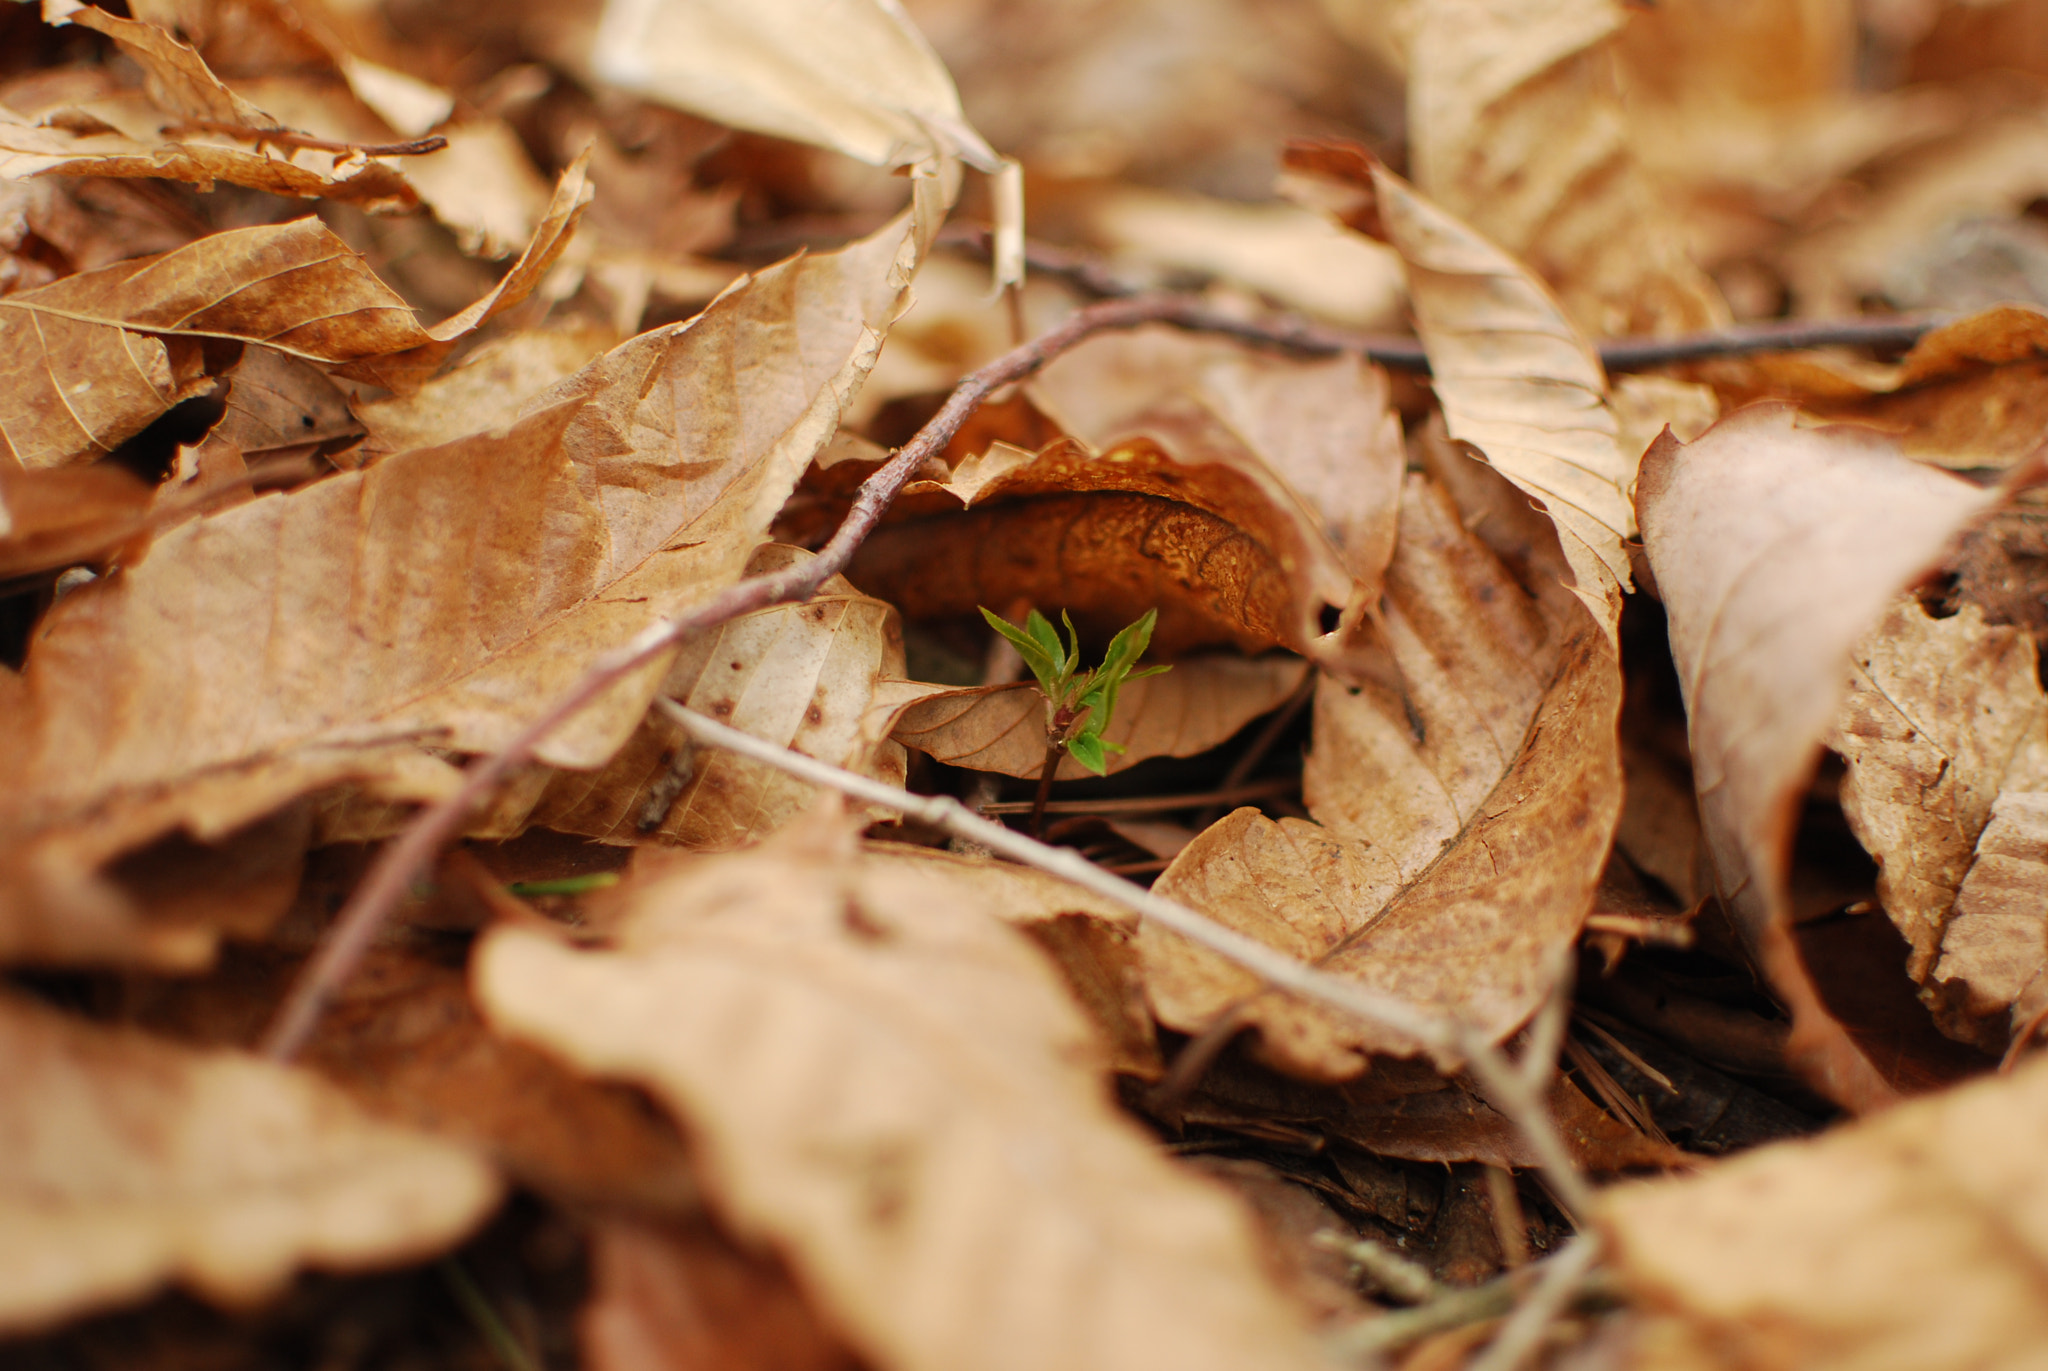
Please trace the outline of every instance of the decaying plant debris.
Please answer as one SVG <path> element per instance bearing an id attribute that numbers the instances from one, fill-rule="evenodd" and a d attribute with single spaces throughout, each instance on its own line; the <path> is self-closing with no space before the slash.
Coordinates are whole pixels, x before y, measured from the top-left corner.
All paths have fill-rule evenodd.
<path id="1" fill-rule="evenodd" d="M 2047 181 L 2048 7 L 2038 0 L 1127 2 L 420 0 L 45 0 L 0 11 L 0 1358 L 39 1367 L 976 1368 L 2021 1366 L 2041 1358 L 2043 1038 L 2048 1036 Z M 1059 657 L 1117 663 L 1114 707 L 1019 650 L 989 622 L 1072 625 Z"/>

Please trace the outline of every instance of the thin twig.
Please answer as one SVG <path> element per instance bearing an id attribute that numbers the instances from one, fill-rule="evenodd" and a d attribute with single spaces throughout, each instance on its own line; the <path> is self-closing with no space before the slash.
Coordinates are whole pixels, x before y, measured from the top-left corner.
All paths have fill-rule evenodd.
<path id="1" fill-rule="evenodd" d="M 1047 814 L 1080 814 L 1099 816 L 1166 812 L 1204 805 L 1242 804 L 1286 794 L 1298 788 L 1298 778 L 1282 777 L 1243 784 L 1236 787 L 1189 794 L 1088 799 L 1052 800 L 1044 807 Z M 979 812 L 985 815 L 1025 814 L 1033 808 L 1032 801 L 998 801 L 980 807 Z"/>
<path id="2" fill-rule="evenodd" d="M 359 153 L 366 156 L 415 156 L 439 151 L 449 146 L 446 136 L 432 135 L 404 142 L 385 144 L 363 144 L 323 139 L 283 127 L 254 127 L 221 120 L 194 119 L 163 127 L 162 132 L 167 135 L 195 132 L 206 132 L 253 142 L 260 148 L 266 143 L 286 148 L 315 150 L 338 154 Z"/>
<path id="3" fill-rule="evenodd" d="M 1484 1033 L 1458 1021 L 1428 1014 L 1409 1002 L 1315 968 L 1193 910 L 1107 872 L 1070 849 L 1051 847 L 976 815 L 950 796 L 922 796 L 859 776 L 736 730 L 660 697 L 655 705 L 705 745 L 720 747 L 849 796 L 912 817 L 932 827 L 982 843 L 994 853 L 1067 879 L 1252 972 L 1272 986 L 1329 1006 L 1416 1042 L 1441 1064 L 1464 1057 L 1491 1103 L 1517 1126 L 1567 1207 L 1580 1214 L 1591 1211 L 1592 1192 L 1573 1164 L 1538 1088 Z"/>
<path id="4" fill-rule="evenodd" d="M 1030 814 L 1029 827 L 1031 836 L 1042 839 L 1044 820 L 1056 774 L 1063 757 L 1064 749 L 1058 742 L 1049 742 L 1044 760 L 1041 766 Z"/>
<path id="5" fill-rule="evenodd" d="M 382 851 L 294 985 L 265 1035 L 261 1050 L 274 1059 L 289 1059 L 302 1047 L 327 1003 L 346 981 L 414 880 L 497 789 L 533 756 L 539 744 L 618 681 L 688 637 L 771 605 L 810 598 L 829 577 L 842 571 L 903 486 L 928 459 L 938 454 L 991 392 L 1029 377 L 1063 352 L 1095 334 L 1158 321 L 1193 327 L 1207 312 L 1196 302 L 1173 295 L 1104 302 L 1078 311 L 1048 333 L 964 377 L 940 411 L 898 453 L 866 478 L 841 526 L 811 560 L 781 571 L 739 581 L 684 615 L 651 625 L 627 645 L 599 657 L 580 681 L 552 703 L 497 752 L 476 757 L 465 770 L 463 783 L 453 794 L 422 809 Z"/>
<path id="6" fill-rule="evenodd" d="M 1773 321 L 1663 338 L 1628 337 L 1605 340 L 1597 345 L 1601 361 L 1609 372 L 1630 372 L 1713 358 L 1842 346 L 1897 351 L 1912 347 L 1925 333 L 1959 316 L 1944 314 L 1864 317 L 1828 320 Z M 1427 374 L 1430 365 L 1420 341 L 1402 336 L 1356 332 L 1315 324 L 1291 315 L 1263 321 L 1236 320 L 1234 328 L 1209 331 L 1229 332 L 1245 340 L 1314 354 L 1357 353 L 1391 369 Z M 1132 297 L 1141 289 L 1089 254 L 1027 240 L 1025 256 L 1030 271 L 1064 280 L 1083 294 L 1100 299 Z M 942 245 L 985 258 L 990 251 L 987 230 L 971 225 L 941 235 Z"/>
<path id="7" fill-rule="evenodd" d="M 1496 1339 L 1496 1347 L 1505 1341 L 1519 1316 L 1518 1298 L 1525 1309 L 1539 1300 L 1545 1301 L 1535 1331 L 1539 1338 L 1552 1319 L 1574 1300 L 1603 1294 L 1591 1265 L 1600 1252 L 1593 1234 L 1582 1234 L 1554 1256 L 1475 1287 L 1446 1289 L 1426 1304 L 1362 1321 L 1343 1330 L 1330 1340 L 1331 1350 L 1342 1357 L 1359 1358 L 1395 1350 L 1431 1335 L 1515 1313 Z"/>
<path id="8" fill-rule="evenodd" d="M 1424 1266 L 1380 1243 L 1364 1238 L 1351 1237 L 1327 1228 L 1310 1235 L 1311 1246 L 1341 1255 L 1359 1267 L 1384 1293 L 1411 1305 L 1423 1304 L 1442 1295 L 1446 1290 Z"/>
<path id="9" fill-rule="evenodd" d="M 1578 1296 L 1600 1253 L 1599 1235 L 1588 1230 L 1577 1235 L 1563 1250 L 1534 1269 L 1538 1276 L 1487 1350 L 1470 1365 L 1469 1371 L 1517 1371 L 1528 1360 L 1556 1320 Z"/>

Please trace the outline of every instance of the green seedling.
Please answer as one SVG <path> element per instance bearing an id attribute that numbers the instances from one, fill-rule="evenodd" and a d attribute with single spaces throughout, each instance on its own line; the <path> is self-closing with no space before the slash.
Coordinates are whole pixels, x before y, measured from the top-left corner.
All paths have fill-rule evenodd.
<path id="1" fill-rule="evenodd" d="M 1162 665 L 1133 670 L 1148 645 L 1157 618 L 1153 609 L 1114 636 L 1100 665 L 1091 670 L 1081 671 L 1079 639 L 1069 616 L 1062 612 L 1067 636 L 1064 645 L 1056 628 L 1034 608 L 1029 612 L 1022 630 L 984 607 L 980 611 L 992 627 L 1012 643 L 1034 675 L 1045 702 L 1048 767 L 1042 782 L 1048 782 L 1059 751 L 1064 750 L 1083 766 L 1099 775 L 1106 773 L 1107 753 L 1125 750 L 1103 736 L 1114 715 L 1119 689 L 1126 683 L 1169 670 Z"/>

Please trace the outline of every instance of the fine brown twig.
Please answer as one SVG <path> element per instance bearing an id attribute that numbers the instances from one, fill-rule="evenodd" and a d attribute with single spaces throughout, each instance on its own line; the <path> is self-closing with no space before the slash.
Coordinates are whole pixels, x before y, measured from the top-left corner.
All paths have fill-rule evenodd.
<path id="1" fill-rule="evenodd" d="M 841 572 L 911 476 L 940 452 L 991 392 L 1029 377 L 1062 353 L 1094 334 L 1158 321 L 1200 329 L 1212 313 L 1185 296 L 1150 296 L 1104 302 L 1084 308 L 1042 336 L 964 377 L 940 410 L 908 443 L 864 481 L 841 526 L 809 562 L 739 582 L 678 617 L 652 625 L 629 643 L 599 658 L 579 682 L 553 702 L 499 751 L 474 758 L 456 792 L 422 809 L 381 852 L 290 991 L 262 1040 L 261 1050 L 273 1059 L 288 1060 L 303 1046 L 328 1002 L 347 980 L 413 882 L 493 792 L 533 756 L 539 743 L 619 680 L 684 639 L 770 605 L 810 598 L 829 577 Z"/>
<path id="2" fill-rule="evenodd" d="M 340 154 L 359 153 L 366 156 L 415 156 L 439 151 L 449 146 L 446 136 L 436 135 L 391 144 L 363 144 L 323 139 L 283 127 L 254 127 L 221 120 L 193 119 L 166 126 L 160 131 L 167 136 L 193 132 L 206 132 L 253 142 L 259 149 L 266 144 L 284 148 L 314 150 Z"/>
<path id="3" fill-rule="evenodd" d="M 1624 337 L 1599 341 L 1596 351 L 1608 372 L 1628 372 L 1714 358 L 1830 347 L 1855 347 L 1897 352 L 1911 347 L 1926 333 L 1956 317 L 1947 313 L 1820 320 L 1772 321 L 1667 337 Z M 1346 330 L 1286 314 L 1258 320 L 1218 315 L 1206 331 L 1226 334 L 1247 342 L 1313 355 L 1357 354 L 1386 368 L 1427 375 L 1431 369 L 1423 344 L 1413 337 Z M 1029 270 L 1065 281 L 1083 295 L 1101 299 L 1133 297 L 1143 289 L 1090 255 L 1027 239 L 1025 257 Z M 985 258 L 989 251 L 987 229 L 965 224 L 945 231 L 939 241 L 942 246 Z"/>
<path id="4" fill-rule="evenodd" d="M 1564 1208 L 1577 1217 L 1592 1212 L 1592 1191 L 1570 1156 L 1550 1114 L 1545 1093 L 1569 995 L 1568 981 L 1559 974 L 1558 989 L 1530 1027 L 1530 1048 L 1516 1064 L 1484 1033 L 1457 1019 L 1431 1014 L 1403 999 L 1322 970 L 1111 873 L 1071 849 L 1050 846 L 976 815 L 951 796 L 924 796 L 860 776 L 742 732 L 660 697 L 655 705 L 704 745 L 722 748 L 857 799 L 910 816 L 927 826 L 977 842 L 999 856 L 1054 874 L 1138 913 L 1141 917 L 1248 970 L 1274 988 L 1323 1004 L 1412 1040 L 1441 1065 L 1464 1058 L 1490 1104 L 1519 1129 Z"/>

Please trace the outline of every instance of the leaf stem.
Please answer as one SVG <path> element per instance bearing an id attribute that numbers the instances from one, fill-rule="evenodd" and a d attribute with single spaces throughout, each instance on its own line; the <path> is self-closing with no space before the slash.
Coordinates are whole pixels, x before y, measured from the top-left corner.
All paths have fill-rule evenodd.
<path id="1" fill-rule="evenodd" d="M 1059 355 L 1095 334 L 1157 322 L 1180 323 L 1208 314 L 1198 303 L 1180 296 L 1151 296 L 1107 301 L 1084 308 L 1042 336 L 964 377 L 937 414 L 899 451 L 865 480 L 841 526 L 811 560 L 785 570 L 742 580 L 674 619 L 655 623 L 625 645 L 599 657 L 581 680 L 547 707 L 498 752 L 476 756 L 465 769 L 463 782 L 452 794 L 423 808 L 383 850 L 290 990 L 265 1035 L 260 1049 L 273 1059 L 288 1060 L 303 1047 L 327 1004 L 347 981 L 414 880 L 496 790 L 533 756 L 540 743 L 619 681 L 693 635 L 773 604 L 809 599 L 830 576 L 841 573 L 902 488 L 928 459 L 937 455 L 992 392 L 1031 376 Z"/>
<path id="2" fill-rule="evenodd" d="M 1054 781 L 1064 750 L 1058 741 L 1048 741 L 1046 755 L 1041 767 L 1030 817 L 1030 834 L 1035 839 L 1042 839 L 1044 818 Z"/>

